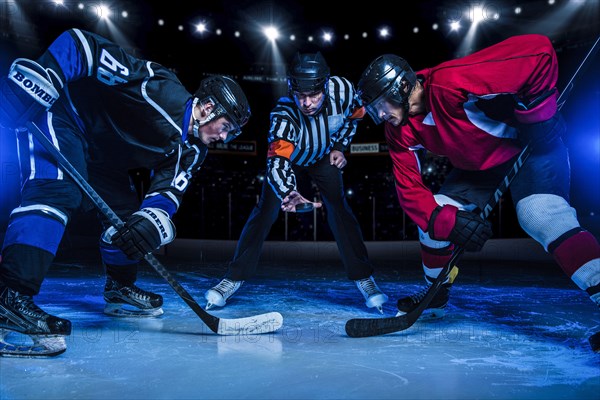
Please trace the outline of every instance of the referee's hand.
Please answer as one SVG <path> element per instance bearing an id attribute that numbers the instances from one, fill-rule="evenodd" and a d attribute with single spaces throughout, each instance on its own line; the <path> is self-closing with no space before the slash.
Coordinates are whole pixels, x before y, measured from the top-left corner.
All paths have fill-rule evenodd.
<path id="1" fill-rule="evenodd" d="M 291 191 L 283 200 L 281 206 L 282 211 L 289 212 L 305 212 L 310 211 L 315 208 L 320 208 L 323 204 L 320 202 L 312 202 L 305 198 L 299 193 L 296 191 Z"/>

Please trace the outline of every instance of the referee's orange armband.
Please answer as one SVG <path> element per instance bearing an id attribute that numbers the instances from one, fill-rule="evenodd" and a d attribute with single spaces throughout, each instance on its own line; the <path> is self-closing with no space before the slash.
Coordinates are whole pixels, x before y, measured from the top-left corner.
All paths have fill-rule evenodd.
<path id="1" fill-rule="evenodd" d="M 289 159 L 295 148 L 294 144 L 290 142 L 283 140 L 278 140 L 269 144 L 269 148 L 268 150 L 267 157 L 280 156 Z"/>

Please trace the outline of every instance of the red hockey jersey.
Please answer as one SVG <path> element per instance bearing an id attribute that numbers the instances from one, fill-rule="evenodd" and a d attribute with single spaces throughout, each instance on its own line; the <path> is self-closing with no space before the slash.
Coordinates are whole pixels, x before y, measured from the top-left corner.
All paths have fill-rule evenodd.
<path id="1" fill-rule="evenodd" d="M 469 170 L 486 170 L 506 162 L 520 151 L 517 135 L 514 96 L 523 99 L 532 99 L 548 90 L 555 88 L 558 75 L 558 65 L 556 55 L 549 39 L 545 36 L 532 34 L 512 37 L 468 56 L 443 63 L 435 67 L 418 71 L 417 75 L 422 79 L 426 98 L 427 114 L 409 117 L 408 125 L 396 127 L 386 121 L 385 134 L 393 164 L 393 170 L 400 204 L 409 217 L 422 229 L 426 231 L 431 213 L 437 206 L 432 193 L 423 183 L 418 158 L 414 151 L 423 148 L 435 154 L 447 157 L 454 167 Z"/>

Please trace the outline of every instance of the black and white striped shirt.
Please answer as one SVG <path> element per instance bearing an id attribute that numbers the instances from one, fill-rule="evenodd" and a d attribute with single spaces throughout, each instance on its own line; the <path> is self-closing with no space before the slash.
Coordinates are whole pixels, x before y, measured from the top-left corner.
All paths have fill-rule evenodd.
<path id="1" fill-rule="evenodd" d="M 269 145 L 278 141 L 284 141 L 293 146 L 293 151 L 288 158 L 278 154 L 269 154 L 267 161 L 267 180 L 281 200 L 291 192 L 296 189 L 296 181 L 291 165 L 309 166 L 326 156 L 334 149 L 344 151 L 349 145 L 356 132 L 358 120 L 349 118 L 355 106 L 354 99 L 355 90 L 352 84 L 347 78 L 332 76 L 329 80 L 328 92 L 321 110 L 314 116 L 305 116 L 296 105 L 293 99 L 289 97 L 281 97 L 270 115 Z"/>

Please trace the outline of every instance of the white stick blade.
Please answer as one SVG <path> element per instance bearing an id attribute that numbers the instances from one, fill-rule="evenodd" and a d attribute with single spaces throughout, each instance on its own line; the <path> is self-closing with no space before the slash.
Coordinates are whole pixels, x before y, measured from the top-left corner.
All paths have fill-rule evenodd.
<path id="1" fill-rule="evenodd" d="M 272 312 L 254 316 L 236 319 L 220 319 L 217 333 L 220 335 L 238 335 L 242 334 L 249 335 L 269 333 L 280 329 L 283 323 L 283 318 L 281 314 L 277 312 Z"/>

